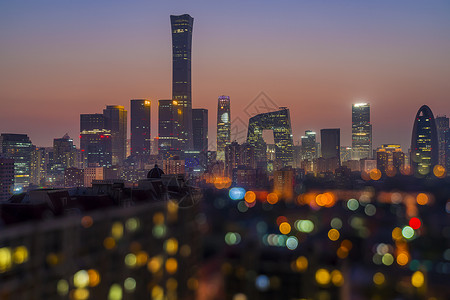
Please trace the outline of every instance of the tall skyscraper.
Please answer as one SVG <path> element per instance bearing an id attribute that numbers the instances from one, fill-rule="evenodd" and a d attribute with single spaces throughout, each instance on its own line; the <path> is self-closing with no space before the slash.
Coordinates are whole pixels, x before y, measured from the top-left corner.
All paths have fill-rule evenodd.
<path id="1" fill-rule="evenodd" d="M 340 131 L 339 127 L 334 129 L 321 129 L 321 145 L 322 157 L 326 159 L 330 159 L 337 158 L 340 166 Z"/>
<path id="2" fill-rule="evenodd" d="M 316 136 L 316 132 L 314 132 L 310 130 L 305 130 L 305 135 L 301 137 L 301 138 L 302 160 L 306 160 L 311 161 L 317 158 L 317 151 Z"/>
<path id="3" fill-rule="evenodd" d="M 103 110 L 103 114 L 105 118 L 105 129 L 109 129 L 111 133 L 112 145 L 112 165 L 122 165 L 126 157 L 126 151 L 127 129 L 127 112 L 123 106 L 115 105 L 109 105 Z"/>
<path id="4" fill-rule="evenodd" d="M 217 124 L 217 160 L 225 161 L 225 147 L 231 143 L 231 119 L 230 100 L 230 96 L 221 95 L 218 99 Z"/>
<path id="5" fill-rule="evenodd" d="M 31 159 L 31 168 L 30 183 L 39 186 L 44 186 L 46 182 L 47 177 L 48 165 L 48 160 L 49 156 L 47 152 L 45 147 L 39 147 L 33 146 L 33 149 Z"/>
<path id="6" fill-rule="evenodd" d="M 266 161 L 266 144 L 263 138 L 263 130 L 273 130 L 275 146 L 275 159 L 281 162 L 282 166 L 293 166 L 293 142 L 289 108 L 283 107 L 279 107 L 281 108 L 277 111 L 259 114 L 250 118 L 248 128 L 247 141 L 251 146 L 255 147 L 255 154 L 258 159 L 264 158 Z"/>
<path id="7" fill-rule="evenodd" d="M 9 158 L 14 160 L 14 175 L 15 189 L 20 189 L 26 187 L 30 184 L 31 166 L 32 143 L 29 138 L 26 134 L 9 134 L 3 133 L 0 137 L 0 152 L 4 157 Z"/>
<path id="8" fill-rule="evenodd" d="M 445 116 L 439 116 L 437 117 L 436 118 L 436 124 L 438 133 L 439 153 L 439 164 L 445 167 L 446 166 L 447 156 L 447 149 L 446 134 L 450 131 L 449 126 L 449 118 Z"/>
<path id="9" fill-rule="evenodd" d="M 434 166 L 439 163 L 438 138 L 436 123 L 431 109 L 424 104 L 419 110 L 416 115 L 413 128 L 411 147 L 411 162 L 414 173 L 417 176 L 425 176 L 432 173 Z"/>
<path id="10" fill-rule="evenodd" d="M 159 152 L 162 153 L 166 157 L 180 150 L 178 142 L 179 142 L 176 132 L 177 121 L 176 120 L 176 114 L 178 110 L 178 101 L 174 100 L 158 100 L 158 134 Z"/>
<path id="11" fill-rule="evenodd" d="M 144 157 L 148 158 L 151 152 L 151 101 L 144 99 L 137 99 L 135 100 L 131 100 L 131 155 L 134 156 Z"/>
<path id="12" fill-rule="evenodd" d="M 358 159 L 369 158 L 372 156 L 372 126 L 370 122 L 370 104 L 366 103 L 357 103 L 352 105 L 352 143 L 353 159 L 360 160 Z"/>
<path id="13" fill-rule="evenodd" d="M 82 159 L 84 168 L 97 165 L 99 166 L 106 167 L 112 165 L 112 150 L 111 131 L 105 128 L 105 118 L 103 114 L 80 114 L 80 146 Z"/>
<path id="14" fill-rule="evenodd" d="M 197 151 L 208 151 L 208 109 L 192 109 L 193 127 L 193 149 Z"/>
<path id="15" fill-rule="evenodd" d="M 70 167 L 76 167 L 78 162 L 77 159 L 78 154 L 77 153 L 76 148 L 74 144 L 72 139 L 66 133 L 62 138 L 58 138 L 54 139 L 53 146 L 53 163 L 60 166 L 61 169 L 63 170 Z"/>
<path id="16" fill-rule="evenodd" d="M 173 15 L 170 16 L 171 21 L 172 37 L 173 63 L 172 100 L 178 101 L 178 111 L 176 116 L 178 137 L 181 150 L 192 150 L 193 146 L 192 117 L 191 79 L 191 62 L 192 42 L 193 18 L 187 14 L 177 16 Z"/>

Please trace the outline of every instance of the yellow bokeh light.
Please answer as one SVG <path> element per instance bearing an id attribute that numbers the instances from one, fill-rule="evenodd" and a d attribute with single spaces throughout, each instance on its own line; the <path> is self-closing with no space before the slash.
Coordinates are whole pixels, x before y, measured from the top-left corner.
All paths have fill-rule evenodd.
<path id="1" fill-rule="evenodd" d="M 174 274 L 177 270 L 178 266 L 177 260 L 174 258 L 171 258 L 167 259 L 165 266 L 166 271 L 170 274 Z"/>
<path id="2" fill-rule="evenodd" d="M 342 274 L 339 270 L 333 270 L 331 273 L 331 280 L 334 285 L 339 287 L 343 285 L 344 283 L 344 278 Z"/>
<path id="3" fill-rule="evenodd" d="M 279 199 L 278 200 L 278 195 L 275 193 L 269 193 L 267 196 L 267 202 L 271 204 L 275 204 L 277 203 Z"/>
<path id="4" fill-rule="evenodd" d="M 163 213 L 159 212 L 153 215 L 153 223 L 159 225 L 164 223 L 164 218 L 165 220 Z"/>
<path id="5" fill-rule="evenodd" d="M 107 237 L 106 239 L 105 237 L 103 244 L 105 248 L 109 250 L 114 248 L 116 244 L 115 240 L 111 237 Z"/>
<path id="6" fill-rule="evenodd" d="M 4 247 L 5 248 L 0 248 L 0 273 L 2 273 L 10 269 L 12 265 L 12 261 L 11 252 L 10 248 Z"/>
<path id="7" fill-rule="evenodd" d="M 283 234 L 289 234 L 291 232 L 291 228 L 290 224 L 286 222 L 282 222 L 279 226 L 279 231 Z"/>
<path id="8" fill-rule="evenodd" d="M 169 255 L 175 255 L 178 249 L 178 241 L 174 238 L 169 238 L 165 243 L 164 247 L 166 251 Z"/>
<path id="9" fill-rule="evenodd" d="M 159 256 L 157 256 L 150 259 L 147 265 L 148 270 L 153 273 L 155 273 L 159 271 L 162 265 L 162 258 Z"/>
<path id="10" fill-rule="evenodd" d="M 321 285 L 325 285 L 329 284 L 330 280 L 331 280 L 331 276 L 328 270 L 324 269 L 319 269 L 316 271 L 315 278 L 317 283 Z"/>
<path id="11" fill-rule="evenodd" d="M 28 259 L 28 251 L 26 247 L 24 246 L 18 246 L 20 247 L 16 247 L 13 252 L 13 260 L 15 264 L 21 264 L 27 261 Z"/>
<path id="12" fill-rule="evenodd" d="M 169 290 L 176 290 L 178 285 L 178 284 L 177 280 L 173 278 L 169 278 L 166 282 L 166 288 Z"/>
<path id="13" fill-rule="evenodd" d="M 341 247 L 345 249 L 346 251 L 350 251 L 352 249 L 353 245 L 351 241 L 347 239 L 343 240 L 341 243 Z"/>
<path id="14" fill-rule="evenodd" d="M 377 285 L 382 285 L 385 281 L 385 277 L 383 273 L 379 272 L 378 272 L 373 275 L 373 282 Z"/>
<path id="15" fill-rule="evenodd" d="M 139 251 L 136 256 L 136 263 L 138 266 L 142 266 L 146 264 L 148 259 L 148 254 L 144 251 Z"/>
<path id="16" fill-rule="evenodd" d="M 126 255 L 124 259 L 125 264 L 129 267 L 133 267 L 136 266 L 137 262 L 137 259 L 135 254 L 131 253 L 130 253 Z"/>
<path id="17" fill-rule="evenodd" d="M 87 287 L 89 284 L 89 280 L 90 280 L 88 272 L 84 270 L 81 270 L 74 274 L 73 281 L 74 286 L 81 289 Z"/>
<path id="18" fill-rule="evenodd" d="M 306 270 L 308 267 L 308 261 L 306 257 L 302 256 L 301 256 L 296 259 L 295 264 L 297 269 L 302 272 Z"/>
<path id="19" fill-rule="evenodd" d="M 151 292 L 151 296 L 153 300 L 163 300 L 164 298 L 164 292 L 163 288 L 157 285 L 153 287 Z"/>
<path id="20" fill-rule="evenodd" d="M 419 288 L 423 286 L 425 281 L 425 279 L 424 275 L 421 271 L 417 271 L 412 275 L 411 279 L 411 283 L 414 287 Z"/>
<path id="21" fill-rule="evenodd" d="M 401 240 L 402 238 L 402 229 L 399 227 L 397 227 L 393 229 L 392 234 L 392 239 L 395 241 Z"/>
<path id="22" fill-rule="evenodd" d="M 434 165 L 433 171 L 434 175 L 439 178 L 444 178 L 446 175 L 446 171 L 445 167 L 444 167 L 441 165 L 436 165 L 435 167 Z"/>
<path id="23" fill-rule="evenodd" d="M 335 229 L 330 229 L 328 233 L 328 237 L 331 241 L 335 241 L 339 239 L 340 235 L 339 231 Z"/>
<path id="24" fill-rule="evenodd" d="M 56 265 L 60 263 L 60 259 L 58 255 L 54 253 L 50 253 L 46 256 L 46 260 L 48 264 L 52 265 Z"/>
<path id="25" fill-rule="evenodd" d="M 417 203 L 420 205 L 425 205 L 429 202 L 429 198 L 427 194 L 423 193 L 419 193 L 416 198 Z"/>
<path id="26" fill-rule="evenodd" d="M 256 198 L 256 194 L 252 191 L 247 191 L 245 194 L 244 198 L 247 203 L 251 203 L 255 202 Z"/>
<path id="27" fill-rule="evenodd" d="M 84 288 L 78 288 L 74 290 L 73 290 L 71 295 L 73 296 L 71 298 L 75 300 L 85 300 L 89 298 L 89 290 L 88 290 Z"/>
<path id="28" fill-rule="evenodd" d="M 123 229 L 124 231 L 123 224 L 120 222 L 114 222 L 112 226 L 111 232 L 113 237 L 117 240 L 121 238 L 122 238 L 123 234 Z"/>
<path id="29" fill-rule="evenodd" d="M 376 181 L 380 179 L 382 175 L 381 171 L 378 169 L 372 169 L 369 174 L 370 178 L 371 179 Z"/>
<path id="30" fill-rule="evenodd" d="M 347 249 L 341 246 L 342 247 L 339 247 L 337 251 L 337 255 L 340 259 L 344 259 L 348 256 L 349 252 Z"/>
<path id="31" fill-rule="evenodd" d="M 90 287 L 94 287 L 98 285 L 100 282 L 100 275 L 98 271 L 93 269 L 91 269 L 87 271 L 89 278 L 89 285 Z"/>

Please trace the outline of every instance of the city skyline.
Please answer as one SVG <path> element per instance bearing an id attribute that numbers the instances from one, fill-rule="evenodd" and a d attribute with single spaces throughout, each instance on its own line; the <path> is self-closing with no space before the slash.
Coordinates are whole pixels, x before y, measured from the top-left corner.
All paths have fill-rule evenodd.
<path id="1" fill-rule="evenodd" d="M 305 9 L 288 13 L 298 13 L 298 24 L 281 17 L 280 8 L 274 10 L 270 18 L 279 22 L 271 27 L 256 21 L 258 12 L 265 12 L 273 7 L 267 4 L 252 8 L 246 4 L 240 13 L 232 11 L 232 4 L 223 4 L 223 13 L 228 12 L 244 33 L 232 32 L 224 26 L 214 22 L 214 14 L 206 14 L 207 8 L 200 8 L 198 4 L 174 9 L 169 5 L 159 5 L 152 13 L 155 17 L 145 23 L 131 22 L 130 14 L 147 7 L 144 3 L 131 7 L 123 7 L 119 4 L 101 14 L 108 18 L 101 24 L 95 23 L 94 16 L 100 13 L 94 4 L 92 14 L 83 12 L 75 3 L 69 7 L 54 7 L 52 13 L 69 14 L 68 8 L 75 10 L 75 16 L 86 15 L 86 25 L 103 38 L 95 41 L 90 33 L 80 36 L 71 22 L 55 31 L 58 18 L 54 16 L 36 28 L 31 28 L 29 22 L 49 16 L 41 7 L 30 6 L 26 12 L 13 4 L 2 4 L 6 16 L 1 21 L 7 29 L 0 32 L 1 37 L 8 42 L 0 59 L 5 71 L 1 73 L 2 102 L 10 104 L 0 114 L 0 126 L 3 132 L 24 133 L 38 146 L 50 146 L 53 139 L 68 132 L 70 136 L 78 137 L 77 119 L 80 114 L 96 111 L 110 104 L 122 105 L 129 112 L 129 99 L 149 98 L 156 105 L 157 100 L 170 98 L 171 75 L 170 22 L 167 15 L 187 12 L 197 20 L 192 56 L 193 106 L 215 111 L 215 98 L 224 93 L 236 100 L 231 108 L 233 116 L 247 122 L 248 118 L 242 111 L 261 91 L 265 91 L 278 106 L 287 106 L 291 110 L 294 142 L 298 141 L 305 130 L 319 131 L 324 128 L 341 128 L 342 146 L 351 145 L 351 104 L 362 101 L 371 103 L 374 147 L 386 143 L 399 143 L 407 150 L 412 126 L 411 117 L 422 104 L 428 105 L 437 116 L 450 114 L 447 102 L 450 89 L 445 83 L 450 71 L 449 63 L 445 60 L 450 44 L 447 39 L 440 38 L 450 27 L 450 23 L 441 13 L 448 5 L 411 3 L 407 6 L 382 4 L 373 11 L 373 7 L 347 3 L 346 10 L 337 6 L 324 7 L 318 4 L 306 4 L 302 2 L 292 7 Z M 152 110 L 152 137 L 157 136 L 157 112 Z M 214 116 L 209 117 L 210 140 L 215 140 Z M 420 23 L 415 20 L 425 7 L 430 12 Z M 129 41 L 134 47 L 112 47 L 122 41 Z M 289 57 L 294 50 L 297 54 L 290 64 L 280 56 Z M 340 18 L 355 13 L 353 22 L 344 22 Z M 377 21 L 372 14 L 385 17 L 385 26 Z M 64 57 L 78 51 L 72 62 L 67 62 Z M 288 42 L 288 34 L 299 34 L 294 42 Z M 131 58 L 129 51 L 138 45 L 144 50 L 135 50 Z M 120 74 L 122 68 L 129 78 L 106 73 Z M 55 52 L 55 46 L 60 47 L 59 55 L 47 55 Z M 321 27 L 314 21 L 314 17 L 323 20 Z M 113 32 L 105 28 L 104 24 L 113 25 Z M 242 40 L 243 34 L 251 36 L 250 40 Z M 265 38 L 261 38 L 259 27 L 265 32 Z M 127 21 L 133 23 L 118 30 Z M 119 7 L 124 9 L 123 15 L 118 13 Z M 344 69 L 345 76 L 336 75 Z M 118 14 L 122 17 L 117 20 L 112 18 Z M 24 33 L 26 28 L 34 37 Z M 78 47 L 67 47 L 77 42 Z M 73 140 L 79 147 L 79 138 Z M 338 29 L 347 30 L 345 35 Z M 358 31 L 355 25 L 363 26 Z"/>

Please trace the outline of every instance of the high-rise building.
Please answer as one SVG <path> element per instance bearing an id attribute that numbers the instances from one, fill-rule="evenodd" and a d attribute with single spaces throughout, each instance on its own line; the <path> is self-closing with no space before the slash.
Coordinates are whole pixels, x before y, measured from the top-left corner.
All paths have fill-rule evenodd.
<path id="1" fill-rule="evenodd" d="M 151 153 L 151 104 L 150 100 L 142 99 L 131 100 L 131 155 L 140 157 L 149 159 L 148 158 Z"/>
<path id="2" fill-rule="evenodd" d="M 221 95 L 218 99 L 217 124 L 217 160 L 225 161 L 225 157 L 224 150 L 225 152 L 225 147 L 231 143 L 231 117 L 230 100 L 230 96 Z"/>
<path id="3" fill-rule="evenodd" d="M 158 100 L 158 142 L 159 152 L 162 153 L 166 157 L 174 153 L 179 152 L 179 142 L 176 129 L 176 114 L 178 110 L 178 101 L 174 100 Z"/>
<path id="4" fill-rule="evenodd" d="M 266 160 L 266 144 L 263 138 L 263 130 L 272 130 L 274 135 L 275 149 L 275 154 L 276 160 L 280 160 L 283 166 L 293 166 L 293 140 L 289 109 L 285 107 L 280 107 L 279 111 L 258 114 L 250 118 L 248 128 L 247 141 L 251 146 L 255 147 L 255 155 L 258 160 L 262 158 Z"/>
<path id="5" fill-rule="evenodd" d="M 112 165 L 112 150 L 111 131 L 105 128 L 105 118 L 103 114 L 80 114 L 80 146 L 82 159 L 84 168 L 97 165 L 99 166 L 106 167 Z"/>
<path id="6" fill-rule="evenodd" d="M 31 157 L 31 168 L 30 183 L 34 185 L 40 186 L 44 186 L 46 181 L 47 176 L 48 164 L 48 154 L 45 147 L 39 147 L 33 146 L 33 149 Z"/>
<path id="7" fill-rule="evenodd" d="M 340 130 L 339 128 L 336 128 L 332 129 L 321 129 L 321 156 L 326 159 L 337 158 L 338 158 L 339 163 L 340 165 Z"/>
<path id="8" fill-rule="evenodd" d="M 352 105 L 352 143 L 353 159 L 357 159 L 370 158 L 372 154 L 372 126 L 370 122 L 370 104 L 366 103 L 357 103 Z"/>
<path id="9" fill-rule="evenodd" d="M 2 201 L 6 201 L 12 196 L 14 188 L 14 159 L 7 158 L 0 156 L 0 204 Z"/>
<path id="10" fill-rule="evenodd" d="M 438 137 L 435 119 L 431 110 L 428 106 L 424 105 L 419 110 L 416 115 L 413 128 L 411 147 L 411 163 L 415 176 L 425 176 L 433 172 L 433 167 L 439 163 L 439 148 Z"/>
<path id="11" fill-rule="evenodd" d="M 197 151 L 208 151 L 208 109 L 192 109 L 193 127 L 193 149 Z"/>
<path id="12" fill-rule="evenodd" d="M 316 132 L 309 130 L 305 130 L 305 135 L 301 137 L 302 156 L 302 160 L 312 161 L 317 158 L 317 149 L 316 136 Z"/>
<path id="13" fill-rule="evenodd" d="M 66 168 L 72 167 L 76 167 L 78 164 L 78 154 L 75 146 L 72 140 L 67 133 L 61 138 L 54 139 L 53 144 L 53 165 L 56 165 L 58 169 L 60 169 L 63 173 Z"/>
<path id="14" fill-rule="evenodd" d="M 85 168 L 83 172 L 84 174 L 84 186 L 87 187 L 92 187 L 92 181 L 95 180 L 103 180 L 104 178 L 104 172 L 105 168 L 100 166 L 92 166 L 94 167 L 89 167 Z"/>
<path id="15" fill-rule="evenodd" d="M 126 157 L 126 151 L 127 129 L 127 112 L 123 106 L 117 105 L 109 105 L 103 110 L 103 114 L 105 118 L 105 127 L 103 128 L 110 130 L 111 135 L 112 153 L 112 165 L 122 165 Z"/>
<path id="16" fill-rule="evenodd" d="M 20 189 L 26 187 L 30 184 L 31 166 L 32 143 L 29 138 L 26 134 L 12 134 L 2 133 L 0 137 L 0 152 L 4 157 L 14 159 L 14 177 L 15 189 Z"/>
<path id="17" fill-rule="evenodd" d="M 445 116 L 440 116 L 436 117 L 436 124 L 438 133 L 439 153 L 439 163 L 440 165 L 445 167 L 446 166 L 447 156 L 448 155 L 446 150 L 448 147 L 447 148 L 446 138 L 446 134 L 450 131 L 449 126 L 449 118 Z"/>
<path id="18" fill-rule="evenodd" d="M 64 187 L 68 188 L 73 187 L 80 187 L 84 186 L 84 169 L 80 169 L 72 167 L 65 169 L 64 176 Z"/>
<path id="19" fill-rule="evenodd" d="M 172 39 L 173 64 L 172 99 L 178 102 L 177 114 L 175 115 L 177 127 L 179 143 L 181 150 L 192 150 L 193 144 L 192 119 L 191 77 L 191 62 L 192 42 L 193 18 L 187 14 L 177 16 L 173 15 L 170 16 L 171 21 Z"/>

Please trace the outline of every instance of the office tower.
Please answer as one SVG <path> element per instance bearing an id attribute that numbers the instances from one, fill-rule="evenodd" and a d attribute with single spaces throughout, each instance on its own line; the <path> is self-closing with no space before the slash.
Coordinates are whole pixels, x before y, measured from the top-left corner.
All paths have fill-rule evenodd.
<path id="1" fill-rule="evenodd" d="M 392 164 L 394 168 L 397 172 L 401 170 L 405 167 L 405 154 L 401 149 L 397 149 L 392 152 Z"/>
<path id="2" fill-rule="evenodd" d="M 379 148 L 376 153 L 377 169 L 381 171 L 382 174 L 385 174 L 388 168 L 388 162 L 389 154 L 386 150 L 385 148 Z"/>
<path id="3" fill-rule="evenodd" d="M 259 114 L 250 118 L 248 128 L 247 141 L 251 146 L 255 147 L 255 155 L 257 159 L 266 158 L 266 144 L 263 138 L 263 130 L 272 130 L 274 135 L 275 149 L 275 155 L 276 159 L 281 161 L 284 166 L 292 166 L 293 162 L 293 142 L 289 108 L 283 107 L 279 107 L 281 108 L 277 111 Z M 263 163 L 265 161 L 259 161 Z"/>
<path id="4" fill-rule="evenodd" d="M 193 127 L 193 149 L 197 151 L 208 151 L 208 109 L 192 109 Z"/>
<path id="5" fill-rule="evenodd" d="M 173 66 L 172 99 L 178 102 L 178 112 L 176 116 L 177 131 L 179 131 L 178 139 L 181 150 L 192 150 L 193 144 L 192 121 L 192 109 L 191 86 L 191 63 L 192 41 L 193 18 L 189 14 L 179 15 L 180 16 L 171 15 L 172 42 L 173 58 Z"/>
<path id="6" fill-rule="evenodd" d="M 158 134 L 159 152 L 162 153 L 166 157 L 174 153 L 179 152 L 179 142 L 176 129 L 176 114 L 178 110 L 178 102 L 175 100 L 158 100 Z"/>
<path id="7" fill-rule="evenodd" d="M 151 101 L 144 99 L 137 99 L 135 100 L 131 100 L 131 147 L 130 152 L 132 156 L 136 156 L 148 159 L 148 158 L 151 153 Z"/>
<path id="8" fill-rule="evenodd" d="M 415 176 L 425 176 L 432 173 L 434 165 L 438 164 L 439 158 L 438 135 L 435 120 L 431 109 L 424 104 L 419 110 L 416 115 L 413 128 L 411 147 L 411 163 Z"/>
<path id="9" fill-rule="evenodd" d="M 352 105 L 352 143 L 353 159 L 357 159 L 370 158 L 372 155 L 372 126 L 370 122 L 370 104 L 366 103 L 357 103 Z"/>
<path id="10" fill-rule="evenodd" d="M 339 127 L 334 129 L 322 129 L 321 132 L 321 145 L 322 157 L 326 159 L 337 158 L 338 158 L 340 165 L 340 131 Z"/>
<path id="11" fill-rule="evenodd" d="M 58 138 L 54 139 L 53 146 L 53 164 L 59 165 L 63 169 L 70 167 L 74 167 L 78 165 L 77 156 L 77 151 L 72 139 L 66 134 L 62 138 Z"/>
<path id="12" fill-rule="evenodd" d="M 2 201 L 6 201 L 12 196 L 14 188 L 14 159 L 7 158 L 3 156 L 0 155 L 0 204 Z"/>
<path id="13" fill-rule="evenodd" d="M 293 194 L 294 190 L 294 173 L 292 168 L 290 167 L 286 167 L 279 170 L 275 171 L 274 172 L 273 176 L 274 188 L 274 192 L 276 193 L 287 201 L 292 201 Z"/>
<path id="14" fill-rule="evenodd" d="M 344 146 L 340 147 L 340 157 L 341 163 L 351 160 L 352 160 L 352 148 L 347 146 Z"/>
<path id="15" fill-rule="evenodd" d="M 181 159 L 177 156 L 175 156 L 169 159 L 165 159 L 163 162 L 163 168 L 164 174 L 185 174 L 185 160 Z"/>
<path id="16" fill-rule="evenodd" d="M 33 146 L 31 158 L 31 166 L 30 183 L 34 185 L 41 186 L 45 186 L 46 182 L 48 166 L 48 159 L 49 157 L 46 148 Z"/>
<path id="17" fill-rule="evenodd" d="M 305 130 L 305 135 L 301 137 L 302 156 L 302 160 L 313 161 L 316 157 L 317 159 L 317 149 L 316 136 L 316 132 L 309 130 Z"/>
<path id="18" fill-rule="evenodd" d="M 112 165 L 112 150 L 111 131 L 105 128 L 105 118 L 103 114 L 80 114 L 80 145 L 83 164 L 84 168 L 97 165 L 104 167 Z"/>
<path id="19" fill-rule="evenodd" d="M 230 96 L 221 95 L 218 99 L 217 124 L 217 160 L 225 161 L 225 157 L 224 150 L 225 152 L 225 147 L 231 143 L 231 119 L 230 100 Z"/>
<path id="20" fill-rule="evenodd" d="M 0 152 L 4 157 L 14 159 L 14 168 L 15 178 L 14 180 L 15 184 L 14 186 L 17 191 L 25 187 L 27 187 L 30 183 L 31 167 L 31 162 L 32 144 L 29 138 L 26 134 L 11 134 L 3 133 L 0 137 Z"/>
<path id="21" fill-rule="evenodd" d="M 104 178 L 104 172 L 105 168 L 100 166 L 94 166 L 92 167 L 88 167 L 84 169 L 84 186 L 87 187 L 92 187 L 92 181 L 95 180 L 103 180 Z"/>
<path id="22" fill-rule="evenodd" d="M 436 117 L 436 124 L 438 133 L 439 153 L 439 165 L 446 167 L 447 156 L 447 152 L 446 150 L 447 146 L 446 139 L 446 134 L 449 130 L 450 132 L 449 125 L 449 118 L 445 116 L 440 116 Z"/>
<path id="23" fill-rule="evenodd" d="M 235 141 L 225 147 L 225 175 L 229 177 L 230 178 L 232 178 L 232 171 L 240 165 L 243 165 L 241 161 L 242 157 L 241 156 L 242 151 L 241 146 L 238 142 Z"/>
<path id="24" fill-rule="evenodd" d="M 115 105 L 109 105 L 103 110 L 103 114 L 105 118 L 105 129 L 110 130 L 111 135 L 112 153 L 112 165 L 122 165 L 126 157 L 126 151 L 127 129 L 127 112 L 123 106 Z"/>

